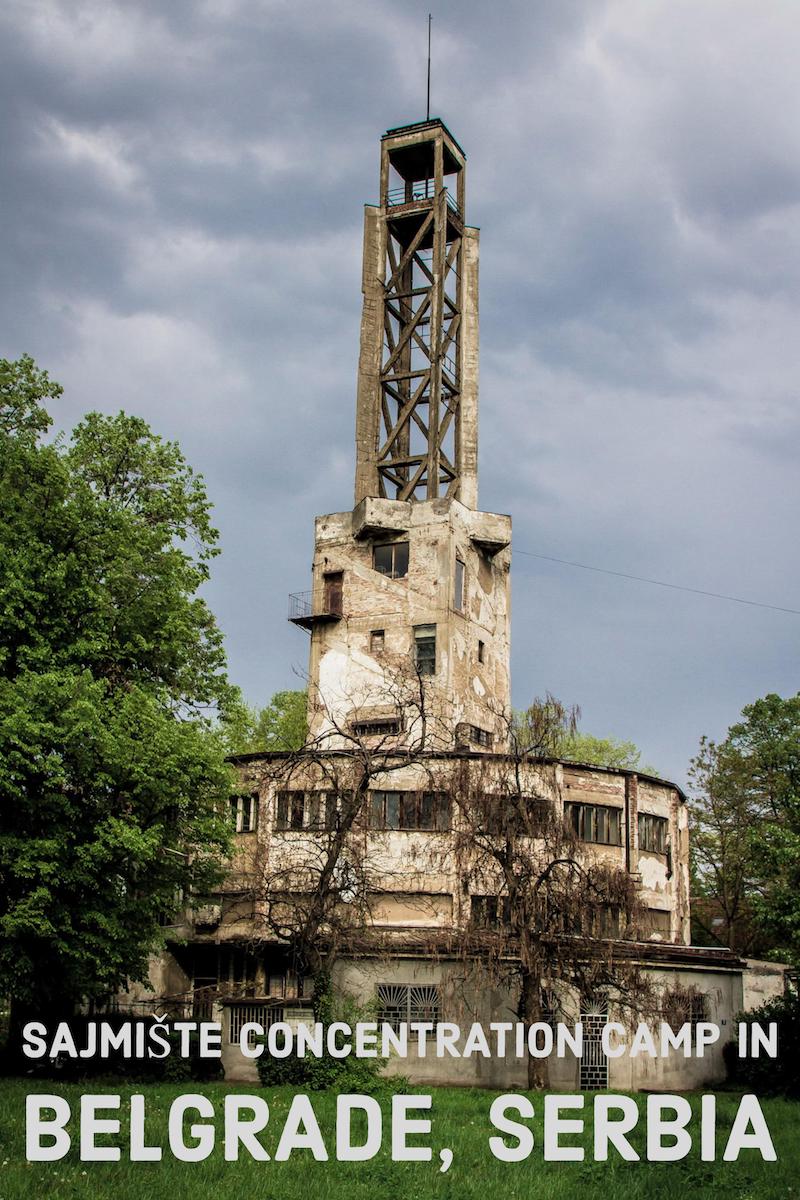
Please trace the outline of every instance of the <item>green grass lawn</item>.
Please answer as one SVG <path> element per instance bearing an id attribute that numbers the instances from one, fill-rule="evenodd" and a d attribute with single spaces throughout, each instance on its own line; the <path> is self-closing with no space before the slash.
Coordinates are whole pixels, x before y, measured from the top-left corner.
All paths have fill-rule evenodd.
<path id="1" fill-rule="evenodd" d="M 761 1101 L 779 1161 L 764 1163 L 758 1150 L 744 1150 L 736 1163 L 701 1163 L 697 1145 L 687 1159 L 676 1163 L 625 1163 L 612 1151 L 608 1163 L 592 1162 L 591 1094 L 586 1098 L 585 1133 L 581 1139 L 563 1139 L 585 1146 L 588 1157 L 584 1163 L 543 1162 L 542 1153 L 541 1097 L 532 1096 L 538 1112 L 533 1124 L 536 1145 L 528 1161 L 508 1165 L 493 1158 L 487 1142 L 496 1132 L 488 1118 L 494 1093 L 474 1090 L 433 1089 L 432 1135 L 417 1139 L 435 1148 L 431 1163 L 392 1162 L 388 1147 L 391 1096 L 377 1097 L 386 1115 L 383 1149 L 375 1159 L 360 1163 L 335 1162 L 334 1120 L 335 1094 L 310 1093 L 331 1160 L 317 1163 L 309 1151 L 295 1151 L 287 1162 L 224 1161 L 222 1149 L 222 1111 L 225 1094 L 256 1092 L 254 1086 L 214 1084 L 127 1085 L 63 1084 L 42 1081 L 0 1080 L 0 1200 L 15 1200 L 19 1197 L 85 1197 L 94 1200 L 318 1200 L 329 1197 L 356 1200 L 414 1200 L 433 1196 L 461 1200 L 552 1197 L 556 1200 L 580 1197 L 692 1200 L 696 1197 L 800 1198 L 800 1104 L 781 1100 Z M 81 1162 L 77 1148 L 77 1119 L 70 1123 L 74 1143 L 67 1158 L 53 1163 L 26 1163 L 24 1142 L 25 1098 L 28 1091 L 63 1095 L 76 1115 L 81 1092 L 111 1092 L 123 1095 L 123 1133 L 97 1142 L 122 1146 L 121 1162 Z M 192 1090 L 207 1095 L 217 1110 L 217 1143 L 212 1157 L 197 1163 L 178 1162 L 171 1156 L 166 1137 L 166 1118 L 173 1098 Z M 147 1142 L 164 1146 L 163 1162 L 127 1162 L 126 1099 L 134 1091 L 147 1097 Z M 286 1088 L 262 1091 L 270 1106 L 270 1124 L 260 1139 L 272 1156 L 294 1091 Z M 717 1153 L 721 1156 L 739 1099 L 734 1093 L 719 1094 Z M 439 1148 L 451 1148 L 454 1160 L 447 1174 L 439 1174 Z M 639 1153 L 644 1155 L 644 1119 L 629 1138 Z M 693 1109 L 699 1113 L 700 1096 L 692 1096 Z"/>

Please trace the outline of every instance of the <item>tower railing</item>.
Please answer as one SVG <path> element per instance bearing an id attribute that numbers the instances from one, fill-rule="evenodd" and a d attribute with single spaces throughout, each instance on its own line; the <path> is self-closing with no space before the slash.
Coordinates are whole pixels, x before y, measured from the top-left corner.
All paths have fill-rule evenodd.
<path id="1" fill-rule="evenodd" d="M 405 186 L 390 189 L 387 193 L 387 207 L 394 207 L 419 201 L 435 199 L 434 186 L 434 180 L 426 180 L 416 181 L 411 184 L 411 193 L 410 197 Z M 457 216 L 462 217 L 457 201 L 450 191 L 445 187 L 447 205 Z"/>

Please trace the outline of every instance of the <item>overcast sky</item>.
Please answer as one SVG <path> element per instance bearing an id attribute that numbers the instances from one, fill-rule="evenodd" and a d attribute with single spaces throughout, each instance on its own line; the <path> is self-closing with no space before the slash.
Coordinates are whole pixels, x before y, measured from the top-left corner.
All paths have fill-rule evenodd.
<path id="1" fill-rule="evenodd" d="M 797 692 L 799 616 L 625 580 L 531 557 L 538 554 L 799 610 L 798 521 L 800 414 L 800 6 L 796 0 L 322 0 L 97 0 L 5 0 L 0 11 L 0 101 L 3 235 L 0 356 L 31 353 L 66 389 L 55 420 L 68 428 L 88 409 L 140 412 L 205 475 L 223 540 L 209 597 L 226 635 L 232 676 L 253 703 L 302 682 L 308 636 L 286 623 L 286 594 L 308 588 L 315 515 L 352 505 L 355 380 L 359 332 L 362 204 L 376 199 L 380 135 L 388 127 L 424 118 L 426 13 L 433 11 L 432 111 L 444 119 L 469 156 L 467 220 L 482 229 L 480 507 L 514 515 L 512 691 L 518 707 L 547 690 L 582 708 L 585 730 L 636 740 L 649 764 L 681 783 L 701 733 L 720 737 L 744 704 L 770 691 Z"/>

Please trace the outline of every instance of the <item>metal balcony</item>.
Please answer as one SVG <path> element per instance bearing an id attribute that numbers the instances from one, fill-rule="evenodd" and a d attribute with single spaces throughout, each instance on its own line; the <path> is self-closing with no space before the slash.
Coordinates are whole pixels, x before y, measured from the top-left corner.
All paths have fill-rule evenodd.
<path id="1" fill-rule="evenodd" d="M 316 625 L 330 623 L 340 620 L 342 615 L 341 610 L 334 612 L 334 605 L 327 603 L 322 597 L 315 610 L 312 590 L 298 593 L 289 594 L 288 621 L 305 629 L 312 630 Z"/>

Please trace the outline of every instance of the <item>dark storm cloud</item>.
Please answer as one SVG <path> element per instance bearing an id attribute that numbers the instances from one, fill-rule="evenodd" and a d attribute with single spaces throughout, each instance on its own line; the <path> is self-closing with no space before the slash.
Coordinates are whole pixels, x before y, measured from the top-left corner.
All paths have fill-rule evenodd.
<path id="1" fill-rule="evenodd" d="M 484 506 L 514 513 L 517 548 L 796 607 L 800 576 L 796 559 L 800 269 L 800 167 L 796 71 L 800 32 L 791 0 L 761 6 L 753 0 L 552 0 L 496 4 L 434 3 L 433 103 L 469 153 L 469 219 L 482 226 L 481 496 Z M 427 4 L 286 2 L 282 0 L 135 0 L 122 4 L 24 0 L 0 13 L 0 131 L 3 153 L 4 282 L 0 302 L 0 354 L 34 353 L 68 388 L 57 420 L 66 427 L 89 407 L 140 411 L 206 474 L 224 541 L 211 595 L 228 639 L 233 674 L 255 701 L 294 681 L 292 665 L 304 666 L 306 642 L 285 620 L 285 592 L 307 587 L 314 513 L 348 507 L 352 493 L 353 419 L 360 298 L 361 204 L 376 198 L 379 133 L 423 114 Z M 513 669 L 517 704 L 547 688 L 583 706 L 585 727 L 636 739 L 654 765 L 679 777 L 701 731 L 719 735 L 745 702 L 770 689 L 796 690 L 798 619 L 594 574 L 519 554 L 515 560 Z"/>

